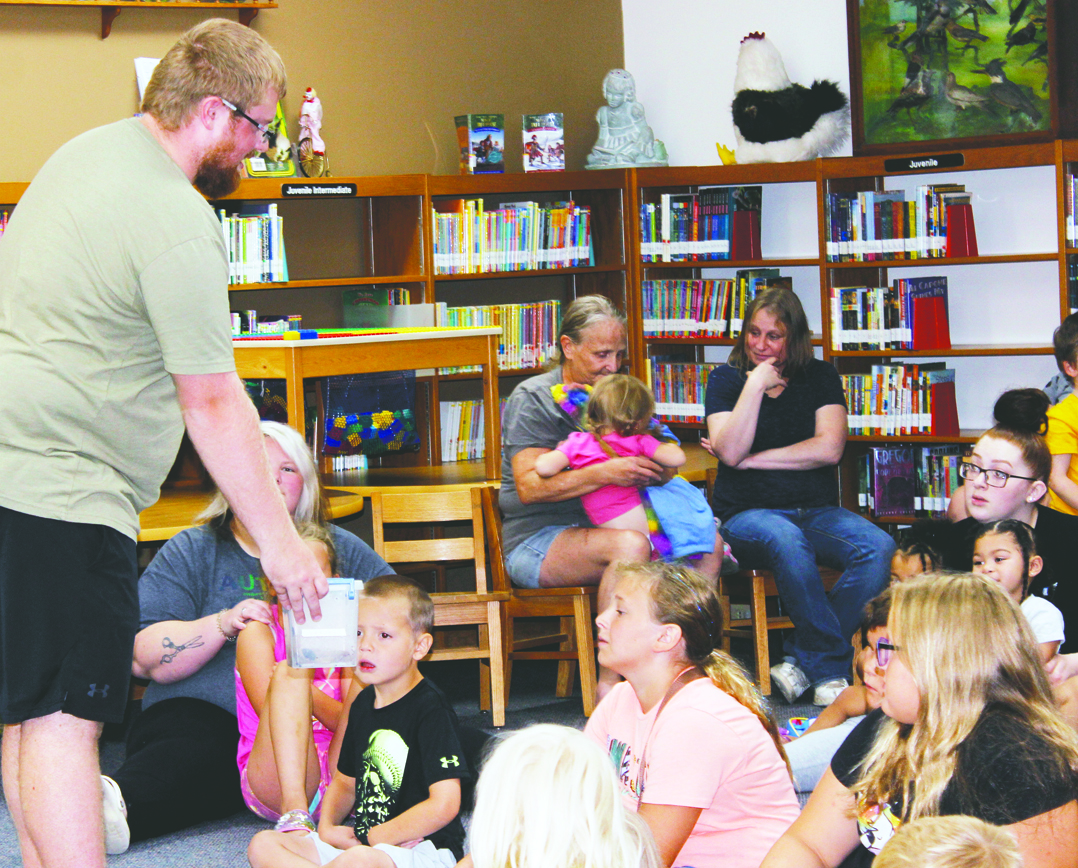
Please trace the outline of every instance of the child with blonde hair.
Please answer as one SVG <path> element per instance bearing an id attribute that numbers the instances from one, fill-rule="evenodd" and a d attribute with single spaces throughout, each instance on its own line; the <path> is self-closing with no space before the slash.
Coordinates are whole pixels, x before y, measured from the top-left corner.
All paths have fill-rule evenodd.
<path id="1" fill-rule="evenodd" d="M 580 731 L 557 725 L 538 723 L 501 740 L 484 765 L 477 786 L 477 800 L 469 831 L 470 859 L 476 868 L 545 868 L 549 866 L 588 866 L 592 868 L 659 868 L 660 864 L 652 835 L 645 824 L 621 803 L 617 777 L 602 749 Z"/>
<path id="2" fill-rule="evenodd" d="M 620 564 L 615 567 L 616 584 L 610 605 L 597 617 L 599 663 L 624 677 L 591 714 L 585 732 L 608 752 L 620 779 L 623 802 L 646 821 L 656 839 L 663 864 L 707 868 L 757 868 L 766 851 L 798 815 L 797 801 L 779 735 L 756 688 L 736 662 L 718 647 L 722 626 L 722 611 L 714 585 L 689 568 L 662 562 Z"/>
<path id="3" fill-rule="evenodd" d="M 1022 868 L 1023 861 L 1015 838 L 1005 830 L 976 818 L 967 816 L 946 816 L 942 817 L 924 817 L 899 829 L 874 862 L 872 868 Z"/>

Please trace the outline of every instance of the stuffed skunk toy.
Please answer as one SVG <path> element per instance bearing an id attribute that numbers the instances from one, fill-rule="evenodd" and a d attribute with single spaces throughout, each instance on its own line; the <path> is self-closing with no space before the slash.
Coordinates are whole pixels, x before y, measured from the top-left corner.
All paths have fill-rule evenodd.
<path id="1" fill-rule="evenodd" d="M 738 163 L 785 162 L 812 159 L 834 153 L 844 143 L 849 131 L 849 114 L 847 98 L 832 81 L 814 81 L 810 88 L 789 82 L 779 51 L 763 33 L 753 32 L 742 40 L 738 58 L 732 111 L 737 143 L 736 158 Z"/>

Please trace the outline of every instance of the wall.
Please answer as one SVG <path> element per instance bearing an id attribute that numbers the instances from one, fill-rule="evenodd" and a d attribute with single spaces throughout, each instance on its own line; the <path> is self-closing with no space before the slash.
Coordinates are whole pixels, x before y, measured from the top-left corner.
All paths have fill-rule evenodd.
<path id="1" fill-rule="evenodd" d="M 289 70 L 290 91 L 284 106 L 290 129 L 295 129 L 302 92 L 308 85 L 317 88 L 325 110 L 323 130 L 333 174 L 457 173 L 453 115 L 471 112 L 504 112 L 510 144 L 519 142 L 521 114 L 560 110 L 565 113 L 568 169 L 581 168 L 595 137 L 594 113 L 601 103 L 601 79 L 608 69 L 623 64 L 621 8 L 618 0 L 547 0 L 534 4 L 482 3 L 477 0 L 280 0 L 280 8 L 260 11 L 253 24 L 279 50 Z M 95 9 L 3 6 L 0 11 L 0 115 L 11 120 L 13 138 L 6 149 L 0 181 L 28 181 L 53 150 L 79 132 L 132 114 L 137 107 L 133 57 L 161 57 L 184 29 L 216 13 L 198 9 L 123 9 L 108 40 L 100 40 L 100 12 Z M 522 172 L 520 158 L 508 159 L 509 171 Z M 235 20 L 235 9 L 215 12 Z"/>

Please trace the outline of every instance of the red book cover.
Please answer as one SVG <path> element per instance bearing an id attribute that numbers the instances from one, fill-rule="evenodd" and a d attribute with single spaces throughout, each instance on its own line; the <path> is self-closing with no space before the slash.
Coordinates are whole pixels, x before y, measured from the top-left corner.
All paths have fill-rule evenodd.
<path id="1" fill-rule="evenodd" d="M 760 235 L 760 211 L 733 211 L 732 218 L 732 242 L 731 259 L 736 260 L 756 260 L 762 258 Z"/>
<path id="2" fill-rule="evenodd" d="M 951 349 L 948 309 L 947 277 L 919 277 L 906 280 L 910 303 L 912 338 L 912 350 L 924 350 Z"/>
<path id="3" fill-rule="evenodd" d="M 972 204 L 950 204 L 946 208 L 947 234 L 947 257 L 975 257 L 979 255 L 973 214 Z"/>
<path id="4" fill-rule="evenodd" d="M 932 427 L 929 433 L 934 436 L 955 437 L 960 436 L 960 431 L 957 410 L 953 371 L 949 371 L 951 378 L 945 381 L 932 382 L 930 388 L 931 423 Z M 931 383 L 933 372 L 929 372 L 929 379 Z"/>

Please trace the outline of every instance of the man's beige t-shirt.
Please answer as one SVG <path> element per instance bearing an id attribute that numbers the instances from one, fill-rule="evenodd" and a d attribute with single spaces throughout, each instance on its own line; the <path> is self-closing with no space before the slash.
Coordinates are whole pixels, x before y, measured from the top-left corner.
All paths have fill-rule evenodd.
<path id="1" fill-rule="evenodd" d="M 176 457 L 184 426 L 171 374 L 209 374 L 234 370 L 227 292 L 227 260 L 220 225 L 211 208 L 139 120 L 129 119 L 89 131 L 68 142 L 49 159 L 18 204 L 0 244 L 0 505 L 28 514 L 73 522 L 105 525 L 136 537 L 139 511 L 157 501 L 160 485 Z"/>

